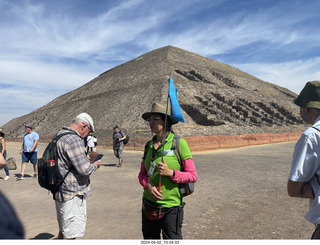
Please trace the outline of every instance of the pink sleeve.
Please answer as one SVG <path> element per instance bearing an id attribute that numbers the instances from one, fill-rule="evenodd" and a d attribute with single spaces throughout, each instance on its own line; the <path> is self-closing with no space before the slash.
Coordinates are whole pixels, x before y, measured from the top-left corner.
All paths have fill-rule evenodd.
<path id="1" fill-rule="evenodd" d="M 144 163 L 142 160 L 140 170 L 138 177 L 139 181 L 143 188 L 146 188 L 146 185 L 149 179 L 149 177 L 147 175 Z"/>
<path id="2" fill-rule="evenodd" d="M 182 162 L 184 168 L 184 172 L 179 171 L 177 170 L 173 170 L 175 171 L 175 175 L 174 177 L 170 177 L 171 180 L 177 183 L 195 183 L 197 180 L 197 174 L 193 159 L 191 158 L 184 160 Z"/>

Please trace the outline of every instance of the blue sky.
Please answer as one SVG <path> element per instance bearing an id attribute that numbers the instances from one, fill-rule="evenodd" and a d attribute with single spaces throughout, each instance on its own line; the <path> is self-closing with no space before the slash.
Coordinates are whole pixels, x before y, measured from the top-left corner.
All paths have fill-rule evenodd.
<path id="1" fill-rule="evenodd" d="M 175 46 L 234 66 L 261 79 L 287 88 L 298 94 L 307 81 L 320 80 L 320 0 L 314 0 L 152 0 L 0 0 L 0 84 L 2 105 L 0 109 L 0 126 L 13 118 L 27 114 L 51 101 L 55 98 L 86 83 L 105 71 L 152 50 L 169 45 Z"/>

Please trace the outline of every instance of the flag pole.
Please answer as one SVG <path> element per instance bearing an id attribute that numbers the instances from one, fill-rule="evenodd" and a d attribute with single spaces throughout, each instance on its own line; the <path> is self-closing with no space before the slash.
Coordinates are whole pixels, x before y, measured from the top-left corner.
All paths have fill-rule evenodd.
<path id="1" fill-rule="evenodd" d="M 168 87 L 168 93 L 166 107 L 166 113 L 164 127 L 164 131 L 165 129 L 164 135 L 162 141 L 162 162 L 164 162 L 164 145 L 166 137 L 167 131 L 167 119 L 168 111 L 169 95 L 169 85 Z M 161 190 L 161 175 L 159 175 L 159 182 L 158 191 L 160 194 Z M 171 72 L 169 78 L 170 79 L 171 77 Z"/>

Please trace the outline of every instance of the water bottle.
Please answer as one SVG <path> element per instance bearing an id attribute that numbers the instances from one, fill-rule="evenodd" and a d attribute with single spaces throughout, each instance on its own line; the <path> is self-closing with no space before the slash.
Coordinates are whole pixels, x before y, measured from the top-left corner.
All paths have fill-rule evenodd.
<path id="1" fill-rule="evenodd" d="M 47 184 L 54 185 L 55 183 L 55 173 L 54 175 L 55 171 L 54 167 L 55 165 L 55 160 L 47 160 L 47 165 L 48 177 L 48 181 L 49 183 Z"/>

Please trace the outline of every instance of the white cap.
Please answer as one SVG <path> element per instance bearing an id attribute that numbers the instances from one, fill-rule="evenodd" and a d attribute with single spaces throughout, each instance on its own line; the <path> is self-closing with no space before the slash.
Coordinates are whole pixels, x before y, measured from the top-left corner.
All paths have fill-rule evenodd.
<path id="1" fill-rule="evenodd" d="M 94 127 L 93 120 L 90 115 L 89 115 L 86 113 L 83 113 L 79 114 L 76 118 L 80 119 L 84 122 L 87 123 L 92 131 L 93 133 L 94 131 Z"/>

